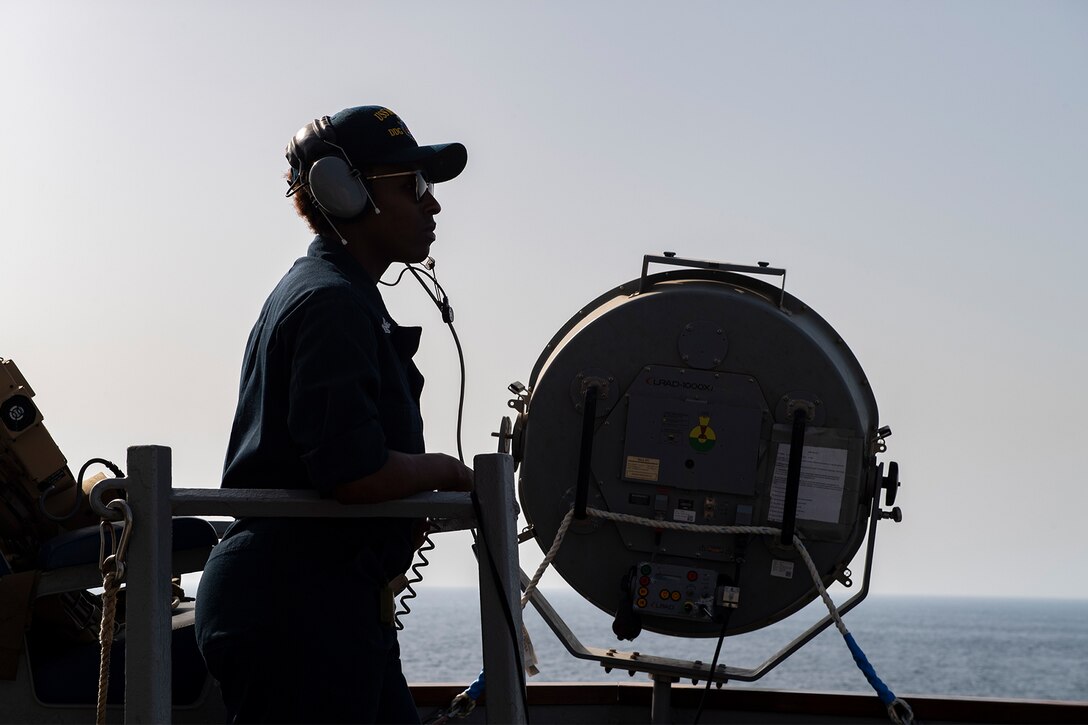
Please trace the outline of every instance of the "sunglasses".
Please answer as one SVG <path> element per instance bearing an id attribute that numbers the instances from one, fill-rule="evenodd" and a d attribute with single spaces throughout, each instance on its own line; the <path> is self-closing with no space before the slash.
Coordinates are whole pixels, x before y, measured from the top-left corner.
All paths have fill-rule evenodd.
<path id="1" fill-rule="evenodd" d="M 416 177 L 415 192 L 415 197 L 417 201 L 421 200 L 425 194 L 430 193 L 433 197 L 434 191 L 434 184 L 427 182 L 421 171 L 409 171 L 405 172 L 400 172 L 370 176 L 364 177 L 368 180 L 414 175 Z"/>

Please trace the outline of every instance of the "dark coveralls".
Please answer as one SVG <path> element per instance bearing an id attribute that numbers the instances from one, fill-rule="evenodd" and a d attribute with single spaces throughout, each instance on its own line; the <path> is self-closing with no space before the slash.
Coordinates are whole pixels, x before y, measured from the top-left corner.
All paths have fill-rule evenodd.
<path id="1" fill-rule="evenodd" d="M 219 681 L 231 720 L 238 722 L 419 722 L 401 669 L 396 631 L 380 618 L 381 588 L 411 565 L 413 521 L 405 519 L 303 519 L 243 518 L 233 523 L 207 563 L 198 591 L 196 631 L 198 644 L 213 676 Z M 425 452 L 419 398 L 424 380 L 411 359 L 419 346 L 420 328 L 399 328 L 388 314 L 375 283 L 336 241 L 318 236 L 271 293 L 247 342 L 238 405 L 228 448 L 222 486 L 232 488 L 313 488 L 326 497 L 339 485 L 374 473 L 386 463 L 389 449 L 411 454 Z"/>

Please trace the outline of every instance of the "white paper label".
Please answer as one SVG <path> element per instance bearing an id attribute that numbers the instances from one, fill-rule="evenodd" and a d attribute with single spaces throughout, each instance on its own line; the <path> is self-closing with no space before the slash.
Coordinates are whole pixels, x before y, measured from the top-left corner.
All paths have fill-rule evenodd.
<path id="1" fill-rule="evenodd" d="M 835 524 L 839 522 L 839 515 L 845 483 L 847 460 L 846 449 L 809 446 L 803 448 L 796 518 Z M 772 521 L 782 522 L 790 448 L 790 444 L 779 444 L 775 466 L 768 517 Z"/>
<path id="2" fill-rule="evenodd" d="M 794 566 L 792 562 L 781 560 L 772 560 L 770 575 L 776 577 L 790 579 L 792 579 Z"/>
<path id="3" fill-rule="evenodd" d="M 674 509 L 673 520 L 679 522 L 694 523 L 696 519 L 695 512 L 690 510 Z"/>

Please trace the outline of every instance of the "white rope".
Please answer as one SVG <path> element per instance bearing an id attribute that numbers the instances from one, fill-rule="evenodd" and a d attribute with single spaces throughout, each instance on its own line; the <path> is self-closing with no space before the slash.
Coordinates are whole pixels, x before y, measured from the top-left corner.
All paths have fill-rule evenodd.
<path id="1" fill-rule="evenodd" d="M 527 586 L 520 601 L 522 609 L 525 607 L 542 576 L 557 554 L 571 522 L 573 518 L 574 508 L 572 507 L 565 516 L 560 525 L 552 545 Z"/>
<path id="2" fill-rule="evenodd" d="M 589 516 L 660 529 L 682 530 L 700 533 L 741 534 L 781 534 L 780 529 L 770 527 L 754 526 L 712 526 L 660 520 L 588 508 L 585 510 Z"/>

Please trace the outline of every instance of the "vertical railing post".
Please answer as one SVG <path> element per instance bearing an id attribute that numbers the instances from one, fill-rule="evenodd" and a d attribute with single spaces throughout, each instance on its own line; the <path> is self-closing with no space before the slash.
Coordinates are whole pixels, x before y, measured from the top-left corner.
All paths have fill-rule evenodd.
<path id="1" fill-rule="evenodd" d="M 163 446 L 135 446 L 128 449 L 127 499 L 132 512 L 132 529 L 126 565 L 127 611 L 131 614 L 126 623 L 125 724 L 169 723 L 171 719 L 172 696 L 171 621 L 171 591 L 169 574 L 172 570 L 171 449 Z"/>
<path id="2" fill-rule="evenodd" d="M 651 708 L 651 721 L 652 725 L 665 724 L 673 722 L 671 707 L 671 684 L 677 682 L 679 678 L 666 675 L 650 675 L 653 685 Z"/>
<path id="3" fill-rule="evenodd" d="M 513 486 L 514 467 L 510 454 L 481 454 L 474 458 L 475 489 L 480 506 L 478 526 L 480 594 L 484 670 L 486 674 L 487 719 L 491 723 L 509 723 L 522 724 L 526 722 L 519 668 L 523 644 L 517 542 L 517 517 Z M 494 562 L 498 575 L 496 579 L 490 562 Z"/>

